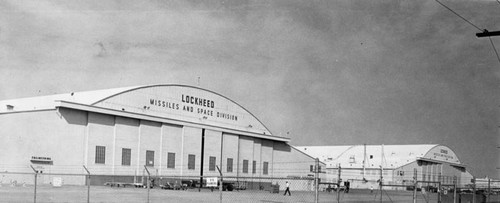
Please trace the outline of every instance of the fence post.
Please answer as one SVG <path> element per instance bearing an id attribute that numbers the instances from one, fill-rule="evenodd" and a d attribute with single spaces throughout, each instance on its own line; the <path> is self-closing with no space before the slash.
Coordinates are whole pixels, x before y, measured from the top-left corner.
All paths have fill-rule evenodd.
<path id="1" fill-rule="evenodd" d="M 382 203 L 383 191 L 383 187 L 382 189 L 383 183 L 383 167 L 384 166 L 380 165 L 380 184 L 379 182 L 380 190 L 380 202 Z"/>
<path id="2" fill-rule="evenodd" d="M 88 186 L 87 189 L 88 189 L 87 192 L 87 203 L 91 202 L 90 201 L 90 183 L 91 179 L 89 170 L 84 166 L 86 165 L 83 165 L 83 167 L 86 171 L 88 173 L 88 177 L 87 180 L 88 178 L 87 185 Z"/>
<path id="3" fill-rule="evenodd" d="M 490 199 L 491 187 L 491 180 L 488 176 L 488 190 L 487 201 L 488 203 Z"/>
<path id="4" fill-rule="evenodd" d="M 458 187 L 457 189 L 457 178 L 455 175 L 453 178 L 454 190 L 453 199 L 453 203 L 457 203 L 456 199 L 457 191 Z"/>
<path id="5" fill-rule="evenodd" d="M 473 188 L 472 203 L 473 203 L 477 202 L 475 201 L 476 197 L 476 179 L 474 176 L 472 180 L 473 184 L 473 186 L 472 184 Z"/>
<path id="6" fill-rule="evenodd" d="M 438 177 L 438 203 L 441 203 L 442 199 L 441 201 L 442 196 L 441 198 L 441 191 L 442 193 L 441 188 L 442 190 L 441 185 L 441 172 L 439 172 Z"/>
<path id="7" fill-rule="evenodd" d="M 338 169 L 338 182 L 337 180 L 338 185 L 337 190 L 337 203 L 340 203 L 340 196 L 341 180 L 341 166 L 339 162 Z"/>
<path id="8" fill-rule="evenodd" d="M 220 175 L 220 179 L 219 192 L 220 203 L 222 203 L 222 195 L 223 179 L 223 175 L 219 167 L 216 165 L 216 167 Z"/>
<path id="9" fill-rule="evenodd" d="M 149 203 L 150 195 L 150 173 L 145 164 L 144 167 L 146 171 L 148 174 L 146 186 L 147 186 L 147 192 L 148 190 L 147 195 L 147 203 Z"/>
<path id="10" fill-rule="evenodd" d="M 318 203 L 318 199 L 319 195 L 318 191 L 319 189 L 319 160 L 317 157 L 315 160 L 315 170 L 316 168 L 315 173 L 315 203 Z"/>
<path id="11" fill-rule="evenodd" d="M 37 187 L 37 177 L 38 171 L 34 169 L 34 168 L 31 164 L 30 166 L 35 173 L 34 189 L 34 203 L 36 203 L 36 199 Z"/>
<path id="12" fill-rule="evenodd" d="M 418 169 L 414 168 L 414 178 L 413 176 L 414 181 L 413 196 L 413 203 L 415 203 L 418 201 L 416 200 L 417 194 L 417 189 L 418 183 L 417 179 L 418 181 L 417 176 L 417 170 Z"/>

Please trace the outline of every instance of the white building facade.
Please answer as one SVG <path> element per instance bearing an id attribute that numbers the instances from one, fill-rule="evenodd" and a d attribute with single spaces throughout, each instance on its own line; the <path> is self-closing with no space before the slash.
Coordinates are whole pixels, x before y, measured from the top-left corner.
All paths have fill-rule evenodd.
<path id="1" fill-rule="evenodd" d="M 268 128 L 246 109 L 223 95 L 197 87 L 165 84 L 71 93 L 38 97 L 0 101 L 0 142 L 4 144 L 0 149 L 0 171 L 9 172 L 32 172 L 31 165 L 42 173 L 85 174 L 84 165 L 93 174 L 92 184 L 102 184 L 109 181 L 130 182 L 138 182 L 137 178 L 143 176 L 146 168 L 155 176 L 219 176 L 218 166 L 225 176 L 270 178 L 275 177 L 304 176 L 310 175 L 309 166 L 315 162 L 313 158 L 289 145 L 290 138 L 273 135 Z M 68 177 L 64 180 L 66 184 L 84 184 L 86 180 L 82 177 Z M 10 177 L 19 182 L 24 178 L 33 178 L 26 176 Z M 39 181 L 44 184 L 50 182 L 51 177 Z"/>
<path id="2" fill-rule="evenodd" d="M 453 185 L 455 179 L 459 186 L 469 184 L 473 176 L 467 170 L 465 165 L 461 163 L 457 155 L 448 147 L 441 145 L 350 145 L 348 146 L 301 146 L 296 148 L 318 159 L 326 164 L 326 182 L 331 182 L 335 183 L 338 181 L 339 167 L 340 165 L 340 175 L 342 182 L 350 181 L 350 188 L 378 188 L 381 177 L 385 185 L 405 185 L 409 186 L 413 185 L 415 177 L 419 181 L 430 182 L 420 184 L 419 186 L 436 186 L 437 184 L 431 182 L 441 182 L 441 184 Z M 405 187 L 392 187 L 392 189 L 408 189 Z"/>

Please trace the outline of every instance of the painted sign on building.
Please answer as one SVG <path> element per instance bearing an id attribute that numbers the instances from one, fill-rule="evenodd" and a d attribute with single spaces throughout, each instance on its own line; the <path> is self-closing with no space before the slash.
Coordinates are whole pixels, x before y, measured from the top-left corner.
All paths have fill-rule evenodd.
<path id="1" fill-rule="evenodd" d="M 188 122 L 215 126 L 267 135 L 271 135 L 268 129 L 254 116 L 248 111 L 238 104 L 231 100 L 219 94 L 199 88 L 187 86 L 171 85 L 163 85 L 159 86 L 151 86 L 128 91 L 115 95 L 93 104 L 95 106 L 153 116 Z"/>

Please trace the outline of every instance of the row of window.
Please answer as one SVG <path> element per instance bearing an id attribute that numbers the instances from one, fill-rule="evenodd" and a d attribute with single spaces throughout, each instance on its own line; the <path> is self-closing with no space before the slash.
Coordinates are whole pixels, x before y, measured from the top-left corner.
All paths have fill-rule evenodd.
<path id="1" fill-rule="evenodd" d="M 95 161 L 96 164 L 105 164 L 105 153 L 106 149 L 105 146 L 96 146 Z M 127 148 L 122 148 L 122 165 L 127 166 L 131 166 L 131 149 Z M 146 150 L 146 161 L 145 166 L 154 166 L 154 151 Z M 175 153 L 167 152 L 167 168 L 175 168 Z M 196 156 L 192 154 L 188 154 L 188 170 L 195 170 L 195 162 Z M 209 159 L 209 171 L 216 171 L 216 157 L 210 156 Z M 233 158 L 227 158 L 227 165 L 226 172 L 233 172 Z M 249 160 L 243 160 L 243 173 L 249 173 Z M 268 166 L 269 166 L 268 162 L 263 162 L 263 174 L 266 175 L 268 174 Z M 252 161 L 252 173 L 256 174 L 256 161 Z"/>

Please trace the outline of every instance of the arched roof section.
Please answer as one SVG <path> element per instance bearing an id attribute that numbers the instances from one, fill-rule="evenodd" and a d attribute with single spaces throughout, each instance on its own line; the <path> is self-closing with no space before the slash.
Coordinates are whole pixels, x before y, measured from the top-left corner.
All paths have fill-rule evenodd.
<path id="1" fill-rule="evenodd" d="M 185 85 L 171 84 L 159 84 L 155 85 L 148 85 L 80 92 L 16 99 L 0 101 L 0 113 L 9 113 L 16 112 L 49 109 L 53 109 L 60 105 L 61 102 L 67 102 L 75 104 L 126 112 L 178 121 L 210 126 L 257 134 L 265 136 L 272 136 L 270 130 L 255 116 L 249 111 L 239 104 L 232 100 L 222 95 L 212 91 L 197 87 Z"/>
<path id="2" fill-rule="evenodd" d="M 428 151 L 424 156 L 423 158 L 431 160 L 444 162 L 451 163 L 459 165 L 462 164 L 459 159 L 455 152 L 453 150 L 446 146 L 441 145 L 437 145 L 429 150 Z"/>
<path id="3" fill-rule="evenodd" d="M 197 87 L 185 85 L 169 84 L 154 85 L 140 86 L 123 89 L 108 95 L 90 104 L 91 105 L 110 109 L 123 110 L 130 112 L 155 116 L 194 123 L 216 126 L 266 135 L 272 135 L 269 129 L 255 116 L 249 111 L 236 102 L 218 93 L 212 91 Z"/>
<path id="4" fill-rule="evenodd" d="M 445 162 L 453 164 L 461 164 L 456 155 L 450 148 L 440 145 L 428 145 L 424 144 L 422 145 L 355 145 L 333 146 L 299 146 L 298 149 L 313 156 L 326 163 L 328 167 L 335 167 L 340 163 L 342 167 L 353 168 L 359 168 L 363 167 L 363 161 L 366 157 L 365 167 L 370 168 L 377 168 L 381 165 L 387 168 L 394 168 L 399 167 L 417 160 L 426 160 L 440 162 Z"/>

